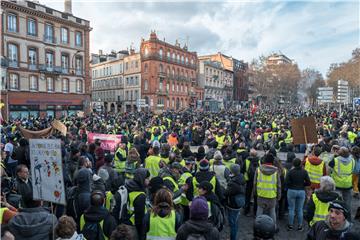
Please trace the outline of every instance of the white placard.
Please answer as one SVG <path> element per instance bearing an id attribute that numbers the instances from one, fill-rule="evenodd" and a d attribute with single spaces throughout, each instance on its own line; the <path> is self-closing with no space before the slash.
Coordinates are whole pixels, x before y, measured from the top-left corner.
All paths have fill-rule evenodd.
<path id="1" fill-rule="evenodd" d="M 31 170 L 33 187 L 33 197 L 34 199 L 47 201 L 59 204 L 65 204 L 65 195 L 63 175 L 62 166 L 61 143 L 60 139 L 29 139 L 30 151 Z"/>

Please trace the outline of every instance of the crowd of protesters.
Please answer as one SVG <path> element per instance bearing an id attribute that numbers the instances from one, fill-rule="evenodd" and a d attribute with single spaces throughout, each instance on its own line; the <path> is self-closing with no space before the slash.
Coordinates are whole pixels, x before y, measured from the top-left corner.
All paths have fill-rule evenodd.
<path id="1" fill-rule="evenodd" d="M 159 114 L 144 112 L 116 114 L 93 114 L 83 117 L 70 116 L 59 119 L 68 129 L 65 137 L 59 132 L 54 132 L 48 137 L 61 139 L 63 170 L 67 205 L 54 205 L 34 199 L 32 193 L 31 164 L 29 152 L 29 142 L 21 133 L 20 128 L 37 132 L 50 126 L 52 118 L 31 118 L 2 122 L 1 129 L 1 215 L 2 239 L 121 239 L 223 239 L 242 239 L 240 233 L 239 218 L 254 217 L 254 239 L 272 239 L 280 229 L 278 221 L 287 215 L 288 226 L 282 231 L 307 231 L 307 239 L 321 240 L 330 239 L 360 239 L 359 233 L 354 230 L 354 223 L 360 219 L 359 181 L 360 169 L 360 111 L 345 109 L 340 113 L 333 109 L 323 109 L 275 108 L 271 109 L 228 111 L 216 113 L 186 110 L 177 112 L 169 111 Z M 293 145 L 291 119 L 312 116 L 316 119 L 317 143 Z M 88 136 L 89 132 L 121 135 L 121 143 L 114 149 L 104 149 L 101 140 L 89 143 Z M 221 237 L 227 227 L 230 236 Z M 286 159 L 279 159 L 279 153 L 285 153 Z M 303 158 L 296 157 L 303 152 Z"/>

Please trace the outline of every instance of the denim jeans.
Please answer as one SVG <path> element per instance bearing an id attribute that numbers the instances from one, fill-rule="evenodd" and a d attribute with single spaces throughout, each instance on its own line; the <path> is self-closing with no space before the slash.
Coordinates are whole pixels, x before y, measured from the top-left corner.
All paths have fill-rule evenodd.
<path id="1" fill-rule="evenodd" d="M 303 223 L 303 209 L 305 198 L 305 190 L 298 190 L 288 189 L 287 196 L 288 201 L 289 215 L 288 224 L 290 225 L 294 225 L 294 222 L 295 210 L 297 215 L 298 221 L 298 225 L 302 225 Z"/>
<path id="2" fill-rule="evenodd" d="M 238 221 L 240 214 L 240 209 L 231 209 L 229 208 L 227 209 L 228 213 L 228 218 L 230 229 L 230 240 L 237 240 L 238 225 Z"/>

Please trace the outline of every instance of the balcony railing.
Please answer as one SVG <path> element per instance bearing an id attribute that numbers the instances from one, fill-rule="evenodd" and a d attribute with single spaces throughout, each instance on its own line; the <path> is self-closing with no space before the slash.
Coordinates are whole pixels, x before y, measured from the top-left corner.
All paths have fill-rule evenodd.
<path id="1" fill-rule="evenodd" d="M 14 60 L 10 60 L 9 63 L 9 67 L 17 68 L 19 66 L 18 61 Z"/>
<path id="2" fill-rule="evenodd" d="M 38 68 L 37 64 L 30 64 L 28 65 L 29 69 L 30 70 L 37 70 Z"/>
<path id="3" fill-rule="evenodd" d="M 56 37 L 52 36 L 49 36 L 44 34 L 44 39 L 43 37 L 44 41 L 44 42 L 52 44 L 56 44 Z"/>
<path id="4" fill-rule="evenodd" d="M 68 68 L 63 68 L 62 66 L 61 71 L 61 73 L 66 74 L 70 73 L 69 72 Z"/>
<path id="5" fill-rule="evenodd" d="M 158 72 L 158 76 L 161 77 L 166 77 L 167 76 L 165 72 Z"/>
<path id="6" fill-rule="evenodd" d="M 53 74 L 57 74 L 57 75 L 62 73 L 62 71 L 61 67 L 59 67 L 51 65 L 50 65 L 43 64 L 39 65 L 39 71 L 42 72 Z"/>
<path id="7" fill-rule="evenodd" d="M 3 57 L 1 57 L 1 67 L 8 67 L 9 65 L 9 60 L 7 58 Z"/>
<path id="8" fill-rule="evenodd" d="M 75 75 L 80 76 L 84 75 L 83 74 L 83 71 L 80 69 L 76 69 L 75 71 Z"/>
<path id="9" fill-rule="evenodd" d="M 156 90 L 156 94 L 162 96 L 168 96 L 169 95 L 169 91 L 167 90 L 158 90 L 160 89 Z"/>

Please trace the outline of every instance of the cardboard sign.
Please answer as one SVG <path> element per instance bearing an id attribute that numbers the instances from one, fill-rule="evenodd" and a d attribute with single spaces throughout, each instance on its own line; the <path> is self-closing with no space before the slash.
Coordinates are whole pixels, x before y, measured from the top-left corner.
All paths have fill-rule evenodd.
<path id="1" fill-rule="evenodd" d="M 84 111 L 78 111 L 77 113 L 77 117 L 83 118 L 85 116 Z"/>
<path id="2" fill-rule="evenodd" d="M 66 136 L 67 130 L 67 128 L 63 123 L 58 120 L 54 119 L 52 123 L 51 124 L 53 127 L 54 128 L 59 131 L 60 131 L 63 136 Z"/>
<path id="3" fill-rule="evenodd" d="M 47 201 L 59 204 L 66 204 L 65 195 L 62 166 L 61 143 L 60 139 L 29 139 L 30 154 L 31 168 L 33 195 L 34 199 Z"/>
<path id="4" fill-rule="evenodd" d="M 304 117 L 306 118 L 292 119 L 291 122 L 293 141 L 294 144 L 306 144 L 313 143 L 317 144 L 318 143 L 316 126 L 315 119 L 314 117 Z"/>
<path id="5" fill-rule="evenodd" d="M 91 133 L 88 133 L 88 142 L 90 143 L 94 143 L 96 139 L 99 139 L 101 142 L 101 146 L 104 150 L 108 150 L 112 153 L 114 153 L 119 143 L 121 143 L 121 137 L 122 135 L 109 134 L 105 134 L 93 133 L 89 132 Z"/>
<path id="6" fill-rule="evenodd" d="M 20 126 L 18 126 L 19 129 L 21 133 L 25 139 L 29 139 L 34 138 L 34 139 L 41 138 L 45 138 L 49 137 L 52 133 L 53 129 L 53 127 L 51 127 L 38 131 L 34 131 L 28 130 Z"/>

